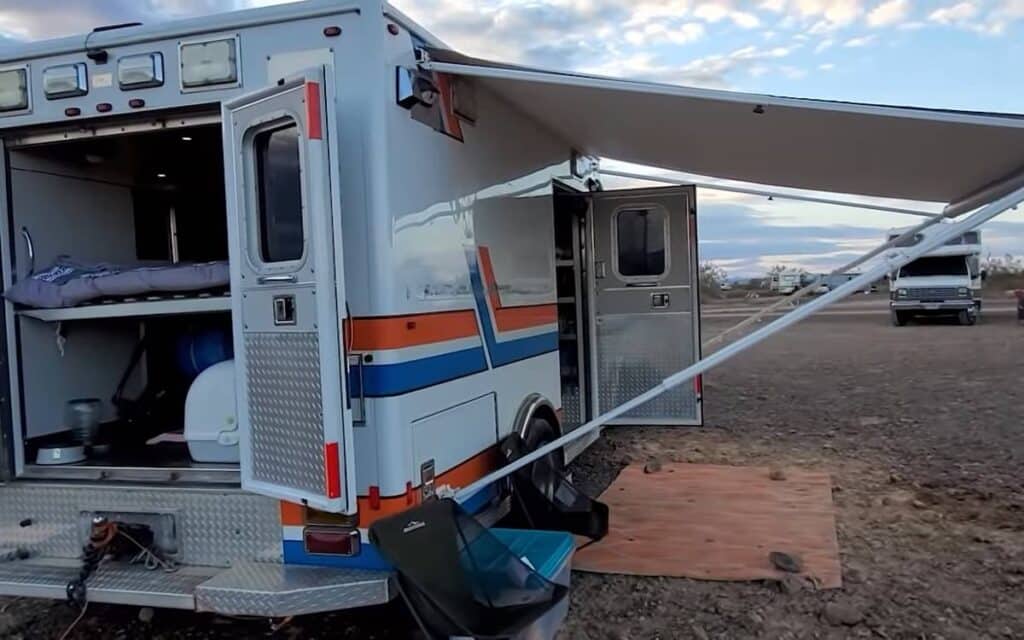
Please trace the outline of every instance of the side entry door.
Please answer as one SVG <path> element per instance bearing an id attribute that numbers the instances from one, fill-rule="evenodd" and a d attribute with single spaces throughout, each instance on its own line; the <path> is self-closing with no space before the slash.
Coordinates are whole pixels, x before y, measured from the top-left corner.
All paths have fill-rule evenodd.
<path id="1" fill-rule="evenodd" d="M 332 158 L 333 98 L 321 69 L 284 79 L 276 85 L 236 99 L 224 105 L 224 138 L 228 187 L 228 213 L 242 485 L 247 490 L 333 512 L 354 512 L 355 506 L 351 411 L 348 407 L 340 329 L 345 300 L 338 202 L 337 158 Z"/>
<path id="2" fill-rule="evenodd" d="M 596 192 L 591 194 L 592 290 L 592 368 L 595 414 L 600 414 L 656 386 L 662 380 L 699 359 L 699 316 L 695 192 L 693 186 Z M 700 381 L 695 384 L 678 387 L 634 410 L 614 423 L 641 425 L 692 425 L 702 423 Z"/>

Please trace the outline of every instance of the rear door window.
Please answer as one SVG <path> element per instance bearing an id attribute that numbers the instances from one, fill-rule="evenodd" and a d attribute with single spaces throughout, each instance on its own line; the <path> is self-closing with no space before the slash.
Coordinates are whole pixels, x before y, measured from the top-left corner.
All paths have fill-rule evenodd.
<path id="1" fill-rule="evenodd" d="M 667 239 L 667 214 L 660 206 L 650 208 L 630 208 L 619 210 L 615 216 L 616 257 L 615 262 L 617 274 L 625 280 L 646 280 L 657 279 L 665 275 L 668 270 Z"/>
<path id="2" fill-rule="evenodd" d="M 304 236 L 300 149 L 301 140 L 297 124 L 293 121 L 286 125 L 260 132 L 252 139 L 256 166 L 256 183 L 258 204 L 259 238 L 259 257 L 265 263 L 299 261 L 304 256 Z"/>

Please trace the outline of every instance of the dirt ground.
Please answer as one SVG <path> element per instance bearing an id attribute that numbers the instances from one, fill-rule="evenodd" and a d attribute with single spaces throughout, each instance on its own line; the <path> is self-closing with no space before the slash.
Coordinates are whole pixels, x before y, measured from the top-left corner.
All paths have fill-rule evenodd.
<path id="1" fill-rule="evenodd" d="M 890 326 L 882 302 L 867 312 L 830 315 L 806 322 L 723 365 L 705 379 L 706 428 L 622 428 L 611 430 L 573 465 L 577 482 L 598 493 L 626 463 L 653 459 L 741 465 L 797 466 L 832 474 L 845 587 L 834 591 L 788 590 L 772 583 L 721 583 L 574 573 L 570 614 L 561 639 L 748 638 L 824 638 L 959 639 L 1024 637 L 1024 427 L 1021 423 L 1024 330 L 1005 309 L 986 316 L 975 328 L 933 323 L 897 328 Z M 269 636 L 266 623 L 160 611 L 150 623 L 140 622 L 137 609 L 94 606 L 69 638 L 244 638 Z M 411 634 L 408 618 L 398 604 L 367 611 L 300 618 L 274 636 L 288 638 L 406 638 Z M 65 605 L 0 599 L 0 638 L 56 638 L 75 616 Z M 737 320 L 709 315 L 704 327 L 706 337 Z"/>

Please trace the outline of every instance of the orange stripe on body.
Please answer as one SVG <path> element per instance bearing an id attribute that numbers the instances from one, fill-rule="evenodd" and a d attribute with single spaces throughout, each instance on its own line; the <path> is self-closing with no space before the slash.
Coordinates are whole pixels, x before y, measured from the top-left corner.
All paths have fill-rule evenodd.
<path id="1" fill-rule="evenodd" d="M 486 291 L 495 319 L 498 332 L 504 332 L 532 328 L 547 324 L 553 324 L 557 322 L 557 305 L 551 304 L 510 307 L 503 307 L 501 302 L 499 289 L 496 280 L 488 246 L 479 246 L 479 257 L 481 273 Z"/>
<path id="2" fill-rule="evenodd" d="M 349 336 L 350 321 L 345 321 L 345 332 L 346 342 L 356 351 L 370 351 L 402 348 L 478 336 L 476 315 L 472 310 L 454 311 L 402 316 L 352 319 L 351 326 L 354 332 Z"/>
<path id="3" fill-rule="evenodd" d="M 435 486 L 448 485 L 454 488 L 465 487 L 497 468 L 500 461 L 499 450 L 496 445 L 448 470 L 435 477 Z M 380 498 L 380 508 L 372 509 L 369 496 L 358 496 L 359 528 L 366 528 L 376 521 L 399 513 L 419 504 L 421 500 L 420 486 L 415 486 L 410 500 L 406 494 Z M 281 501 L 280 506 L 281 524 L 285 526 L 304 526 L 306 522 L 306 510 L 304 506 Z"/>

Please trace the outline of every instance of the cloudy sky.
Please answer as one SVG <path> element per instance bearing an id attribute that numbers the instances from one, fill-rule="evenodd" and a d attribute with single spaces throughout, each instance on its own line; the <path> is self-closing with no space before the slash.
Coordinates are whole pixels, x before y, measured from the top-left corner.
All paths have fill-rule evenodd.
<path id="1" fill-rule="evenodd" d="M 470 54 L 532 65 L 706 87 L 843 100 L 1024 113 L 1024 0 L 396 0 L 395 4 L 452 45 Z M 758 274 L 777 262 L 823 270 L 877 243 L 887 228 L 914 222 L 903 216 L 704 191 L 700 194 L 702 256 L 719 262 L 734 274 Z M 79 33 L 98 25 L 135 20 L 145 22 L 276 3 L 265 0 L 0 0 L 0 43 Z M 1012 214 L 988 228 L 986 243 L 993 254 L 1024 254 L 1024 215 Z"/>

